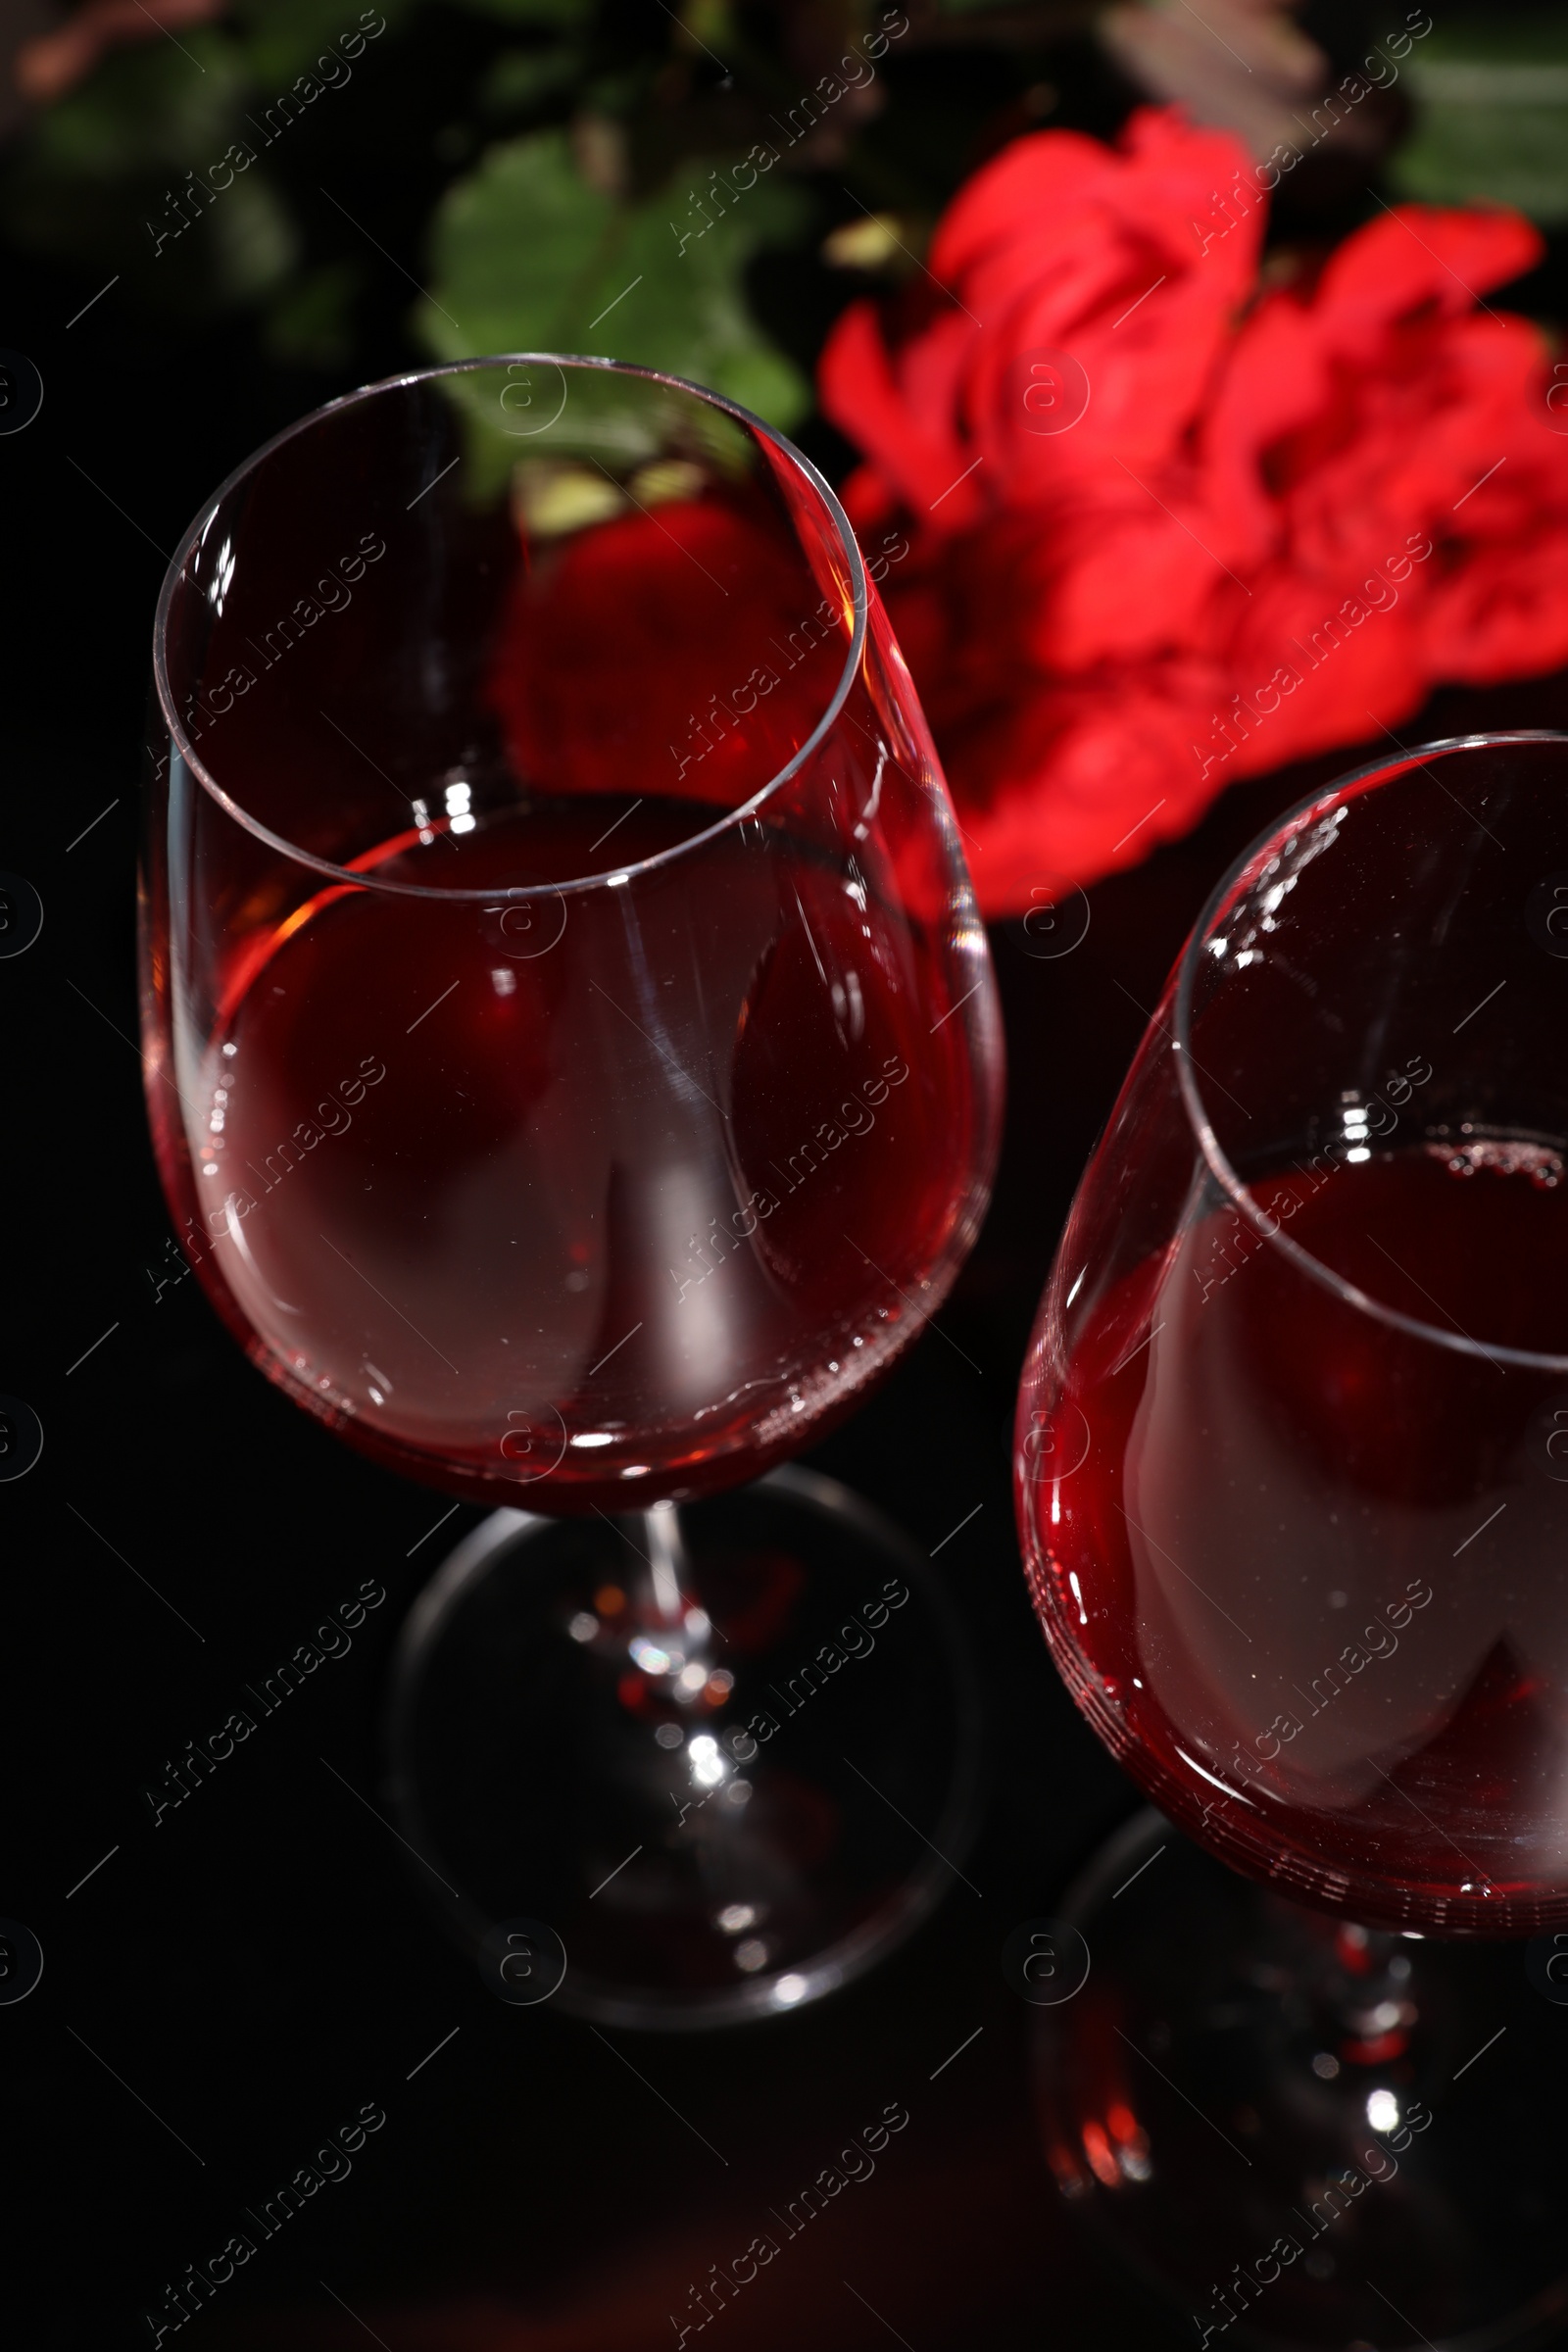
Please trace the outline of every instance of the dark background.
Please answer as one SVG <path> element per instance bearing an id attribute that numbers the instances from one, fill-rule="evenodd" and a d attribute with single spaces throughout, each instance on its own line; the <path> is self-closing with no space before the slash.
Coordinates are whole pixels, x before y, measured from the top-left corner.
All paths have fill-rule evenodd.
<path id="1" fill-rule="evenodd" d="M 615 2352 L 675 2341 L 668 2314 L 890 2100 L 911 2116 L 877 2165 L 721 2324 L 733 2347 L 861 2348 L 897 2337 L 916 2352 L 1192 2343 L 1191 2322 L 1147 2313 L 1077 2248 L 1046 2173 L 1029 2113 L 1029 2011 L 1003 1981 L 1000 1948 L 1015 1925 L 1055 1908 L 1070 1876 L 1136 1800 L 1060 1688 L 1026 1605 L 1008 1496 L 1007 1429 L 1029 1325 L 1070 1192 L 1186 929 L 1228 860 L 1276 811 L 1375 746 L 1232 790 L 1197 834 L 1093 892 L 1088 937 L 1054 961 L 1008 924 L 992 941 L 1008 1025 L 1010 1126 L 992 1220 L 952 1302 L 877 1399 L 811 1458 L 870 1495 L 928 1547 L 983 1504 L 938 1561 L 984 1662 L 990 1797 L 978 1849 L 932 1921 L 890 1964 L 806 2013 L 720 2034 L 597 2036 L 551 2009 L 503 2009 L 437 1931 L 379 1805 L 378 1709 L 386 1658 L 404 1610 L 471 1513 L 427 1536 L 447 1505 L 354 1457 L 247 1368 L 190 1278 L 154 1295 L 172 1258 L 141 1105 L 132 954 L 138 747 L 153 607 L 168 552 L 207 491 L 260 441 L 340 385 L 265 364 L 243 326 L 163 331 L 107 297 L 68 327 L 95 284 L 9 254 L 1 341 L 33 359 L 46 385 L 38 420 L 0 443 L 5 674 L 0 729 L 5 866 L 42 894 L 42 936 L 1 970 L 8 1141 L 0 1386 L 42 1417 L 44 1455 L 24 1482 L 0 1486 L 0 1744 L 5 1791 L 0 1911 L 35 1932 L 47 1960 L 37 1991 L 0 2014 L 6 2238 L 1 2331 L 18 2352 L 149 2344 L 140 2315 L 368 2101 L 386 2111 L 347 2180 L 328 2187 L 192 2322 L 192 2343 L 351 2347 L 369 2331 L 401 2352 Z M 140 1791 L 368 1577 L 389 1593 L 336 1661 L 159 1828 Z M 1568 681 L 1444 698 L 1403 732 L 1408 743 L 1484 726 L 1568 725 Z M 398 284 L 358 376 L 403 363 Z"/>

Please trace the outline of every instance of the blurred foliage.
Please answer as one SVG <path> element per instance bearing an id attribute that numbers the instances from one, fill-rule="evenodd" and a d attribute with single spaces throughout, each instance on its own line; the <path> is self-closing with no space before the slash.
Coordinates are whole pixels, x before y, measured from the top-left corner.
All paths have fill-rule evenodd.
<path id="1" fill-rule="evenodd" d="M 298 244 L 285 203 L 266 178 L 237 177 L 221 207 L 192 190 L 189 173 L 224 157 L 250 86 L 235 43 L 206 28 L 189 32 L 189 58 L 163 44 L 124 50 L 111 57 L 87 82 L 48 111 L 14 162 L 6 191 L 8 215 L 26 242 L 62 261 L 90 260 L 105 269 L 145 274 L 161 303 L 188 313 L 257 301 L 281 284 L 297 261 Z"/>
<path id="2" fill-rule="evenodd" d="M 812 210 L 804 189 L 761 180 L 736 201 L 727 225 L 707 231 L 678 180 L 663 194 L 629 203 L 584 181 L 565 132 L 547 129 L 492 149 L 474 172 L 454 186 L 437 215 L 432 241 L 435 287 L 416 316 L 420 339 L 437 357 L 453 359 L 489 353 L 567 351 L 607 357 L 631 354 L 644 364 L 695 378 L 786 426 L 809 406 L 809 388 L 801 373 L 762 336 L 747 306 L 742 273 L 760 244 L 789 242 Z"/>
<path id="3" fill-rule="evenodd" d="M 702 379 L 784 426 L 804 415 L 815 353 L 837 308 L 867 287 L 929 300 L 918 260 L 933 221 L 959 182 L 1009 136 L 1056 123 L 1110 137 L 1137 99 L 1092 36 L 1096 0 L 232 0 L 222 19 L 110 53 L 78 87 L 32 118 L 0 164 L 0 220 L 12 238 L 80 272 L 85 294 L 117 275 L 116 301 L 188 329 L 224 315 L 253 318 L 262 356 L 341 382 L 434 358 L 555 347 L 616 355 Z M 1393 169 L 1400 191 L 1442 201 L 1488 196 L 1518 203 L 1544 221 L 1568 220 L 1568 21 L 1557 7 L 1442 21 L 1409 63 L 1404 84 L 1418 99 L 1416 130 Z M 1330 238 L 1373 208 L 1361 178 L 1318 207 L 1304 170 L 1276 208 L 1275 235 Z M 1305 0 L 1334 9 L 1345 39 L 1374 30 L 1369 0 Z"/>
<path id="4" fill-rule="evenodd" d="M 1401 195 L 1447 205 L 1482 199 L 1513 205 L 1544 225 L 1568 225 L 1568 11 L 1555 6 L 1526 15 L 1440 15 L 1434 31 L 1409 63 L 1410 84 L 1420 106 L 1415 133 L 1396 160 L 1392 177 Z"/>
<path id="5" fill-rule="evenodd" d="M 584 24 L 593 15 L 591 0 L 467 0 L 469 5 L 510 24 L 559 32 Z"/>
<path id="6" fill-rule="evenodd" d="M 236 44 L 255 90 L 279 90 L 308 69 L 322 51 L 330 49 L 357 22 L 356 11 L 343 0 L 232 0 L 229 22 L 238 37 Z M 378 0 L 374 12 L 392 27 L 407 19 L 419 0 Z"/>

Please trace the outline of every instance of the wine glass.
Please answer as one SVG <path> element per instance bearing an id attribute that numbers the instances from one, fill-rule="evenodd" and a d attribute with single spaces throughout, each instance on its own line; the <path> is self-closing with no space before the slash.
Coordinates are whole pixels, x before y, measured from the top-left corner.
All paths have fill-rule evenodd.
<path id="1" fill-rule="evenodd" d="M 172 561 L 158 612 L 141 928 L 149 1105 L 164 1186 L 210 1297 L 255 1364 L 336 1437 L 387 1467 L 496 1513 L 463 1544 L 408 1622 L 394 1679 L 390 1795 L 438 1901 L 472 1943 L 503 1955 L 491 1987 L 509 1999 L 559 1986 L 563 2002 L 627 2022 L 685 2024 L 793 2005 L 865 1965 L 933 1901 L 949 1872 L 923 1842 L 962 1838 L 973 1772 L 964 1664 L 923 1556 L 842 1490 L 783 1463 L 855 1407 L 939 1305 L 976 1233 L 997 1150 L 1001 1066 L 993 983 L 949 801 L 909 680 L 845 515 L 815 468 L 765 424 L 694 385 L 612 362 L 535 357 L 467 363 L 368 387 L 290 427 L 240 467 L 196 517 Z"/>
<path id="2" fill-rule="evenodd" d="M 1046 2132 L 1058 2182 L 1137 2271 L 1181 2296 L 1200 2336 L 1312 2344 L 1506 2341 L 1561 2307 L 1560 2160 L 1532 2129 L 1531 2051 L 1555 2030 L 1568 1906 L 1568 737 L 1524 733 L 1435 744 L 1362 771 L 1298 807 L 1225 875 L 1184 949 L 1075 1199 L 1041 1307 L 1018 1400 L 1014 1489 L 1031 1592 L 1058 1669 L 1094 1730 L 1155 1803 L 1085 1876 L 1066 1908 L 1096 1957 L 1071 2027 L 1047 2034 L 1041 2084 Z M 1271 1893 L 1261 1896 L 1179 1838 L 1173 1826 Z M 1499 1939 L 1535 1936 L 1530 1973 Z"/>

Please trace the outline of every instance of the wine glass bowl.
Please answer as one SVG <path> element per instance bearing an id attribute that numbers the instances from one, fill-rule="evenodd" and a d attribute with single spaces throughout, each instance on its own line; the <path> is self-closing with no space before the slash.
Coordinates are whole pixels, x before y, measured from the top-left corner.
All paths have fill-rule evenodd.
<path id="1" fill-rule="evenodd" d="M 1019 1400 L 1015 1485 L 1031 1591 L 1057 1665 L 1092 1726 L 1164 1813 L 1240 1871 L 1366 1926 L 1454 1936 L 1518 1936 L 1568 1922 L 1568 1603 L 1559 1564 L 1568 1516 L 1568 742 L 1522 734 L 1438 745 L 1366 770 L 1298 808 L 1225 877 L 1184 950 L 1078 1194 L 1042 1305 Z"/>
<path id="2" fill-rule="evenodd" d="M 939 1303 L 975 1233 L 997 1146 L 999 1050 L 991 981 L 950 808 L 909 684 L 852 535 L 824 484 L 762 426 L 697 391 L 637 370 L 543 360 L 479 364 L 369 388 L 279 437 L 223 486 L 177 552 L 161 606 L 143 934 L 150 1098 L 163 1176 L 208 1291 L 260 1368 L 354 1446 L 456 1495 L 555 1511 L 636 1507 L 751 1477 L 821 1433 L 864 1394 Z"/>

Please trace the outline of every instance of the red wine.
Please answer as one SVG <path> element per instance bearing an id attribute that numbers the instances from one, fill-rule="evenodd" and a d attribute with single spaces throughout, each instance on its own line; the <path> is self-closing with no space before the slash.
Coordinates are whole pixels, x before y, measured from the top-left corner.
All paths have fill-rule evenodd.
<path id="1" fill-rule="evenodd" d="M 1035 1365 L 1022 1401 L 1019 1490 L 1033 1594 L 1060 1669 L 1096 1729 L 1157 1803 L 1245 1869 L 1373 1924 L 1513 1936 L 1568 1915 L 1568 1376 L 1514 1357 L 1568 1351 L 1568 1194 L 1563 1155 L 1548 1145 L 1465 1135 L 1363 1158 L 1289 1165 L 1248 1188 L 1288 1240 L 1363 1296 L 1356 1305 L 1231 1209 L 1210 1214 L 1080 1313 L 1063 1378 Z"/>
<path id="2" fill-rule="evenodd" d="M 263 1368 L 368 1452 L 458 1494 L 554 1510 L 625 1507 L 748 1477 L 843 1411 L 920 1323 L 958 1260 L 972 1166 L 973 1086 L 936 935 L 885 904 L 858 868 L 753 822 L 635 886 L 548 893 L 520 907 L 333 886 L 252 939 L 235 962 L 196 1088 L 186 1087 L 186 1152 L 164 1140 L 207 1285 Z M 441 819 L 359 861 L 382 878 L 480 892 L 643 860 L 713 822 L 712 811 L 648 797 L 627 814 L 599 796 L 533 804 L 465 825 Z"/>

